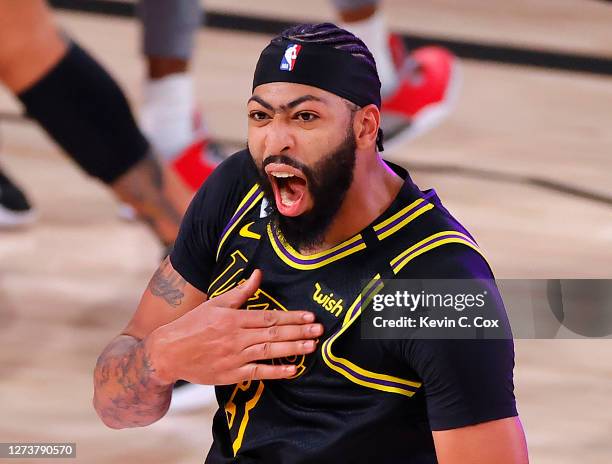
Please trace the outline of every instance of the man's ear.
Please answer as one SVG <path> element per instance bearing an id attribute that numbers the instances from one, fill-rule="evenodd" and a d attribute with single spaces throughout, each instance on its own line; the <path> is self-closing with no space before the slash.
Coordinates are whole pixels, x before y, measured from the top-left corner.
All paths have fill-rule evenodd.
<path id="1" fill-rule="evenodd" d="M 355 140 L 357 149 L 369 149 L 372 147 L 376 147 L 376 143 L 380 121 L 380 111 L 373 103 L 358 110 L 355 114 L 353 125 L 355 136 Z"/>

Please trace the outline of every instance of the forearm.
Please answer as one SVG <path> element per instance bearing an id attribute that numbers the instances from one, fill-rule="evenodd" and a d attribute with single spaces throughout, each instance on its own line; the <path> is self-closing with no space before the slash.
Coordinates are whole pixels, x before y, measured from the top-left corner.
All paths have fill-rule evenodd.
<path id="1" fill-rule="evenodd" d="M 99 357 L 94 372 L 94 395 L 93 404 L 99 416 L 106 425 L 115 429 L 149 425 L 164 416 L 170 404 L 173 384 L 164 383 L 156 377 L 155 370 L 152 366 L 144 342 L 127 335 L 121 335 L 113 340 Z"/>

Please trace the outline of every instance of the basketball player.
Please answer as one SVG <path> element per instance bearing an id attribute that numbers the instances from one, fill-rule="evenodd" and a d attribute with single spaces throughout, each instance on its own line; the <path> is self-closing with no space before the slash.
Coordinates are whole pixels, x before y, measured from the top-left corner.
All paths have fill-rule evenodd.
<path id="1" fill-rule="evenodd" d="M 140 124 L 165 166 L 171 168 L 194 192 L 226 155 L 205 128 L 204 114 L 196 105 L 193 79 L 188 69 L 194 47 L 194 38 L 204 13 L 199 0 L 139 0 L 138 9 L 142 24 L 142 49 L 146 59 L 147 77 L 144 83 L 143 102 L 140 112 Z M 390 33 L 386 24 L 379 0 L 332 0 L 337 15 L 344 27 L 364 40 L 375 58 L 382 86 L 382 126 L 387 140 L 396 143 L 417 135 L 436 125 L 449 113 L 458 89 L 459 73 L 457 60 L 449 51 L 438 47 L 425 47 L 408 54 L 399 36 Z M 180 382 L 181 392 L 173 396 L 173 409 L 191 409 L 209 403 L 213 397 L 200 386 L 190 386 Z M 129 217 L 129 209 L 121 208 L 124 217 Z"/>
<path id="2" fill-rule="evenodd" d="M 148 142 L 137 127 L 124 95 L 112 78 L 89 54 L 61 33 L 54 24 L 51 13 L 43 0 L 11 0 L 0 2 L 0 80 L 23 104 L 28 115 L 39 123 L 46 131 L 84 171 L 108 185 L 119 199 L 132 205 L 143 219 L 149 223 L 163 244 L 171 245 L 176 237 L 181 218 L 191 196 L 175 176 L 163 170 L 152 155 Z M 10 181 L 0 173 L 0 193 L 0 201 L 6 207 L 0 210 L 0 221 L 4 218 L 6 224 L 16 224 L 31 221 L 29 203 Z"/>
<path id="3" fill-rule="evenodd" d="M 130 323 L 99 357 L 95 372 L 94 406 L 105 424 L 114 428 L 145 426 L 163 417 L 171 401 L 172 384 L 178 379 L 216 386 L 219 409 L 213 420 L 214 441 L 206 462 L 317 463 L 527 463 L 527 450 L 513 395 L 513 349 L 512 340 L 364 340 L 357 327 L 361 312 L 361 291 L 369 292 L 380 278 L 492 278 L 492 273 L 473 238 L 444 208 L 434 191 L 421 192 L 402 168 L 381 160 L 380 83 L 372 55 L 359 38 L 331 24 L 297 26 L 280 34 L 262 52 L 255 71 L 252 95 L 247 104 L 248 148 L 226 159 L 200 188 L 185 217 L 174 250 L 152 278 Z M 334 294 L 335 306 L 320 304 L 322 294 Z"/>

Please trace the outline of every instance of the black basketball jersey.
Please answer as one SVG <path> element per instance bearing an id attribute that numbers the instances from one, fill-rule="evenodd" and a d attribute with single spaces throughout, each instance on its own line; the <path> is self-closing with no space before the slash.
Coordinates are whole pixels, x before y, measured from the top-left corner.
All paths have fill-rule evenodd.
<path id="1" fill-rule="evenodd" d="M 390 207 L 366 229 L 331 249 L 312 255 L 303 255 L 291 247 L 271 225 L 266 213 L 266 200 L 258 182 L 257 170 L 247 150 L 230 157 L 214 172 L 195 197 L 185 217 L 171 259 L 172 265 L 187 281 L 213 298 L 233 288 L 255 268 L 263 270 L 262 285 L 246 305 L 246 310 L 311 310 L 325 329 L 313 354 L 272 361 L 276 363 L 293 363 L 299 367 L 292 379 L 244 382 L 236 385 L 216 387 L 219 408 L 213 420 L 214 442 L 205 462 L 318 463 L 436 463 L 431 430 L 443 430 L 516 415 L 512 378 L 513 354 L 512 340 L 364 340 L 358 328 L 362 302 L 382 278 L 493 278 L 490 270 L 472 236 L 445 210 L 433 190 L 421 192 L 402 168 L 389 164 L 406 182 Z"/>

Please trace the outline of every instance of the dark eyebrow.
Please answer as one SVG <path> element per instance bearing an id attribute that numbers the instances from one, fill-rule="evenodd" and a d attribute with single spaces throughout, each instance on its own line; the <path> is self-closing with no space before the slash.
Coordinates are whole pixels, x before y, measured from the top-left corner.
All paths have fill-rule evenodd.
<path id="1" fill-rule="evenodd" d="M 324 100 L 320 98 L 308 94 L 298 98 L 288 103 L 287 106 L 288 108 L 292 109 L 304 102 L 309 101 L 325 102 L 324 101 Z"/>
<path id="2" fill-rule="evenodd" d="M 257 96 L 254 95 L 249 98 L 247 104 L 251 102 L 252 101 L 254 101 L 258 103 L 267 109 L 271 111 L 274 111 L 274 109 L 272 105 L 271 105 L 261 98 Z"/>
<path id="3" fill-rule="evenodd" d="M 321 98 L 317 97 L 313 95 L 307 94 L 296 99 L 292 101 L 285 105 L 280 105 L 280 111 L 285 111 L 288 107 L 288 109 L 292 109 L 305 102 L 310 101 L 325 102 L 325 100 Z M 267 109 L 271 111 L 277 111 L 273 106 L 264 100 L 260 96 L 253 95 L 248 100 L 247 104 L 253 101 L 258 103 Z"/>

